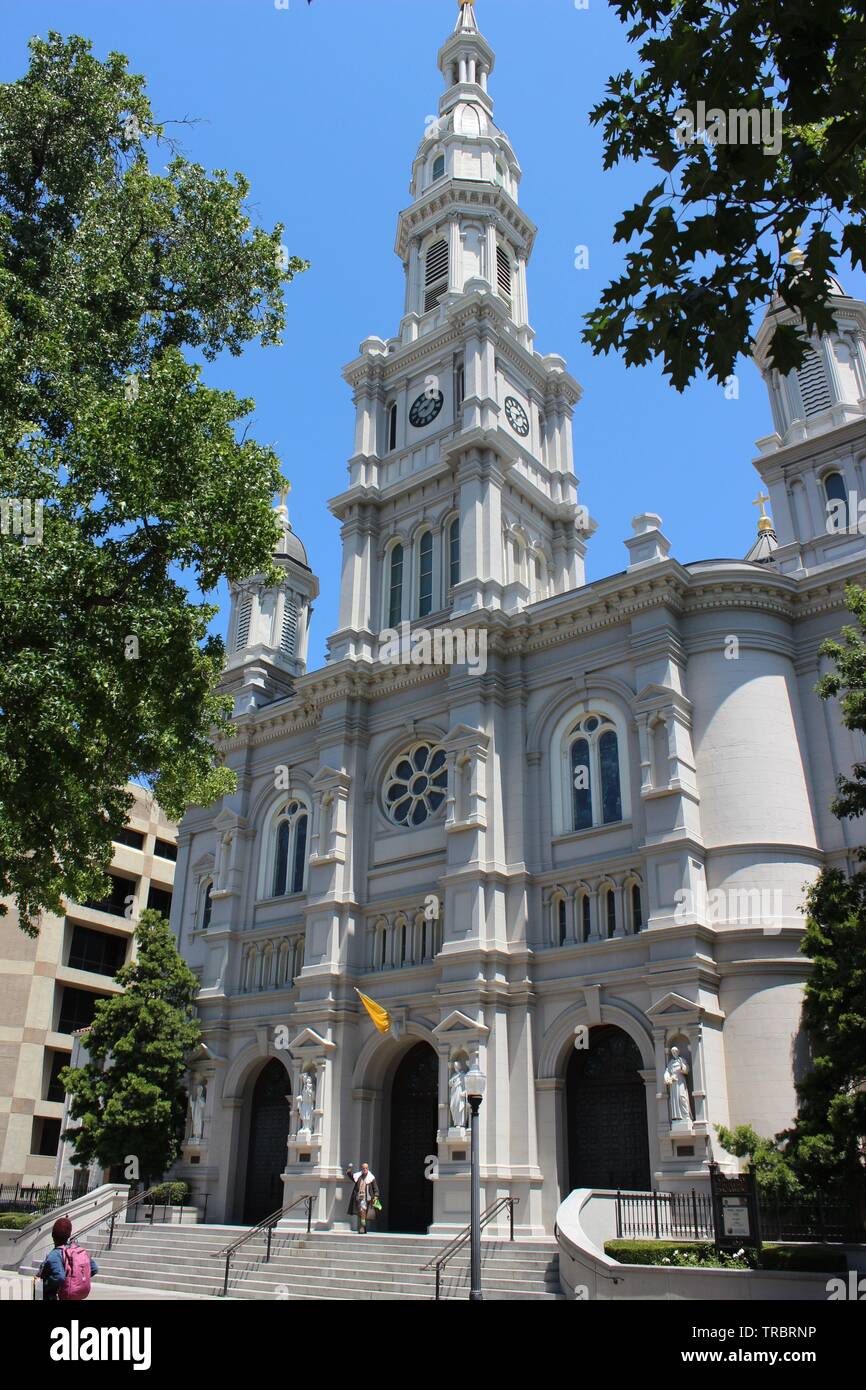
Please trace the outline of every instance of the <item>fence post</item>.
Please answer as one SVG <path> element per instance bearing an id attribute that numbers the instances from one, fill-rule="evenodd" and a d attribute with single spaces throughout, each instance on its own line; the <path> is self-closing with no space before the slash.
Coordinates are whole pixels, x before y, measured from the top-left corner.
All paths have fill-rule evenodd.
<path id="1" fill-rule="evenodd" d="M 616 1200 L 616 1220 L 617 1240 L 622 1239 L 621 1199 L 621 1191 L 617 1189 Z"/>
<path id="2" fill-rule="evenodd" d="M 694 1187 L 692 1189 L 692 1201 L 694 1225 L 695 1237 L 696 1241 L 700 1239 L 698 1223 L 697 1198 L 697 1193 Z"/>
<path id="3" fill-rule="evenodd" d="M 655 1236 L 656 1240 L 660 1239 L 659 1219 L 658 1210 L 658 1195 L 657 1191 L 653 1191 L 653 1208 L 654 1214 Z"/>
<path id="4" fill-rule="evenodd" d="M 826 1241 L 826 1232 L 824 1216 L 824 1212 L 820 1187 L 816 1191 L 816 1199 L 818 1219 L 819 1231 L 822 1243 Z"/>

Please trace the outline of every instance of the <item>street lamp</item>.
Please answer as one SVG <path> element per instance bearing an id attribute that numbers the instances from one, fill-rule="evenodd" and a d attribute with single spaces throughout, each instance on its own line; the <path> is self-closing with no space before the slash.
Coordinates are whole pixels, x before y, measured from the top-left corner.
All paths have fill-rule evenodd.
<path id="1" fill-rule="evenodd" d="M 470 1301 L 483 1301 L 481 1286 L 481 1254 L 480 1245 L 481 1235 L 479 1135 L 479 1112 L 486 1085 L 486 1079 L 481 1072 L 477 1052 L 470 1070 L 466 1073 L 465 1083 L 471 1118 L 471 1179 L 470 1212 Z"/>

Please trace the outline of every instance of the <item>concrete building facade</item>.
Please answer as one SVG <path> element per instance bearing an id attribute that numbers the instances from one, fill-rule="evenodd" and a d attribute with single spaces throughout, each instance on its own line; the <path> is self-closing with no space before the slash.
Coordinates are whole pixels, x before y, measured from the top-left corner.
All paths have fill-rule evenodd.
<path id="1" fill-rule="evenodd" d="M 60 1142 L 65 1096 L 57 1080 L 60 1070 L 72 1063 L 75 1040 L 92 1020 L 95 1001 L 119 991 L 113 976 L 132 958 L 134 929 L 139 912 L 148 905 L 170 915 L 176 863 L 176 824 L 168 820 L 141 787 L 129 785 L 136 801 L 120 840 L 115 842 L 111 868 L 112 890 L 100 904 L 68 904 L 65 915 L 43 914 L 38 937 L 30 938 L 20 930 L 14 909 L 0 920 L 0 1182 L 30 1184 L 73 1180 Z"/>
<path id="2" fill-rule="evenodd" d="M 865 750 L 815 692 L 821 642 L 844 622 L 844 585 L 866 570 L 865 540 L 851 524 L 850 493 L 866 496 L 866 307 L 830 285 L 837 332 L 816 340 L 804 368 L 781 381 L 765 361 L 772 308 L 755 346 L 776 424 L 754 463 L 773 507 L 748 557 L 680 564 L 653 513 L 635 517 L 623 571 L 587 585 L 583 560 L 596 524 L 577 493 L 571 421 L 582 391 L 559 355 L 538 353 L 529 317 L 528 270 L 536 228 L 519 205 L 520 163 L 492 114 L 493 53 L 468 2 L 438 57 L 445 91 L 412 165 L 411 204 L 399 217 L 395 248 L 406 272 L 403 316 L 394 338 L 369 337 L 344 371 L 358 414 L 346 488 L 329 504 L 343 531 L 341 612 L 323 669 L 305 671 L 305 642 L 317 581 L 282 502 L 281 584 L 271 589 L 255 579 L 233 591 L 225 683 L 236 700 L 232 730 L 220 747 L 238 780 L 236 793 L 183 819 L 172 924 L 183 953 L 200 975 L 204 1045 L 192 1071 L 205 1118 L 192 1126 L 178 1173 L 208 1193 L 213 1218 L 252 1222 L 310 1192 L 321 1227 L 346 1219 L 346 1164 L 368 1158 L 383 1188 L 386 1227 L 447 1233 L 466 1222 L 470 1197 L 464 1078 L 471 1067 L 487 1077 L 481 1116 L 482 1202 L 515 1195 L 523 1234 L 550 1232 L 560 1198 L 575 1186 L 677 1189 L 705 1181 L 712 1156 L 731 1168 L 714 1126 L 749 1123 L 766 1135 L 785 1128 L 795 1111 L 795 1082 L 808 1062 L 800 1025 L 804 885 L 826 864 L 851 865 L 858 835 L 829 812 L 835 781 Z M 358 998 L 357 989 L 388 1008 L 392 1028 L 380 1035 Z M 845 492 L 845 527 L 829 524 L 839 488 Z"/>

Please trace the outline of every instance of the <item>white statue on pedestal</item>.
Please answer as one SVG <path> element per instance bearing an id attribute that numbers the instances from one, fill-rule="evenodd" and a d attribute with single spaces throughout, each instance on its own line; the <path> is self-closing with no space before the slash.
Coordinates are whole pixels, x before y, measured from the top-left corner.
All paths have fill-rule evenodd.
<path id="1" fill-rule="evenodd" d="M 669 1055 L 669 1062 L 664 1074 L 664 1079 L 668 1092 L 670 1120 L 672 1124 L 683 1123 L 690 1125 L 693 1119 L 687 1082 L 689 1067 L 676 1046 L 672 1046 Z"/>
<path id="2" fill-rule="evenodd" d="M 463 1129 L 466 1125 L 467 1100 L 466 1091 L 465 1072 L 459 1060 L 454 1060 L 451 1065 L 451 1076 L 449 1080 L 449 1105 L 452 1128 Z"/>
<path id="3" fill-rule="evenodd" d="M 301 1088 L 296 1100 L 296 1106 L 300 1121 L 299 1131 L 312 1134 L 315 1105 L 315 1089 L 312 1074 L 308 1071 L 302 1074 Z"/>
<path id="4" fill-rule="evenodd" d="M 206 1085 L 203 1080 L 199 1080 L 190 1098 L 190 1114 L 191 1118 L 189 1140 L 191 1142 L 198 1143 L 202 1141 L 206 1101 Z"/>

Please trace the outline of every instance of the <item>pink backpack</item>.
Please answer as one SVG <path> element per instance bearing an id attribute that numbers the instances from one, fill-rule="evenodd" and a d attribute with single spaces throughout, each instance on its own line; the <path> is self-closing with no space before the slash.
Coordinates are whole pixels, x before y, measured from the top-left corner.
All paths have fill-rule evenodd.
<path id="1" fill-rule="evenodd" d="M 91 1290 L 91 1260 L 87 1251 L 75 1243 L 60 1248 L 66 1274 L 65 1282 L 58 1291 L 58 1299 L 64 1301 L 79 1301 L 87 1298 Z"/>

